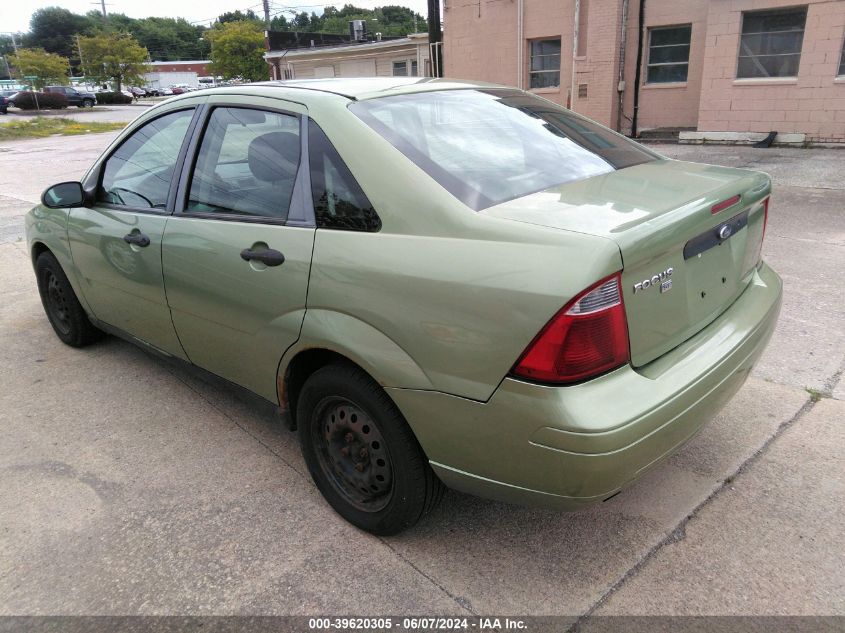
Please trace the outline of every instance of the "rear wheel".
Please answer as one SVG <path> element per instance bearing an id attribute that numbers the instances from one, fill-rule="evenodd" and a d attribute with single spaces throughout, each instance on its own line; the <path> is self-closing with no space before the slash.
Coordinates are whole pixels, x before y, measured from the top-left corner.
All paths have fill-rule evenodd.
<path id="1" fill-rule="evenodd" d="M 442 499 L 444 488 L 432 470 L 422 450 L 400 412 L 381 387 L 362 371 L 351 365 L 333 364 L 320 369 L 305 382 L 297 400 L 296 413 L 303 455 L 317 487 L 336 512 L 357 527 L 378 535 L 391 535 L 413 526 Z"/>
<path id="2" fill-rule="evenodd" d="M 74 292 L 60 265 L 52 253 L 44 252 L 36 259 L 36 272 L 39 291 L 43 306 L 56 335 L 65 343 L 74 347 L 80 347 L 90 344 L 103 336 L 103 332 L 92 325 Z"/>
<path id="3" fill-rule="evenodd" d="M 93 108 L 94 104 L 93 100 L 89 99 L 84 99 L 82 103 L 82 107 L 87 108 Z"/>

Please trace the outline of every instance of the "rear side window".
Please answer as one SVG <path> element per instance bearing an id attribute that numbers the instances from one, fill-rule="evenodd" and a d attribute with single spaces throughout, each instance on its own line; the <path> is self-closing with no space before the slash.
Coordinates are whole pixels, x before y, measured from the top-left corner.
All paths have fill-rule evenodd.
<path id="1" fill-rule="evenodd" d="M 287 219 L 300 160 L 300 143 L 299 118 L 293 115 L 243 108 L 220 107 L 213 110 L 203 136 L 191 180 L 187 205 L 187 212 L 263 217 L 279 220 Z"/>
<path id="2" fill-rule="evenodd" d="M 130 135 L 108 159 L 104 165 L 102 183 L 97 196 L 97 201 L 143 209 L 165 209 L 172 177 L 186 132 L 194 113 L 193 108 L 171 113 L 157 118 L 141 127 Z"/>
<path id="3" fill-rule="evenodd" d="M 654 160 L 658 157 L 641 146 L 589 120 L 553 103 L 517 90 L 454 90 L 427 92 L 370 99 L 352 103 L 349 109 L 468 207 L 479 210 L 544 189 Z"/>
<path id="4" fill-rule="evenodd" d="M 318 228 L 327 228 L 373 232 L 381 229 L 381 222 L 375 210 L 343 161 L 321 128 L 312 119 L 309 123 L 309 156 L 315 217 Z"/>

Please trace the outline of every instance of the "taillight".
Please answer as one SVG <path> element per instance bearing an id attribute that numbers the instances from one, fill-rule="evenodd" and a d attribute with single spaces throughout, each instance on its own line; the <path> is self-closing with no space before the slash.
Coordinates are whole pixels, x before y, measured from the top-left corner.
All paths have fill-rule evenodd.
<path id="1" fill-rule="evenodd" d="M 573 299 L 548 322 L 523 353 L 512 370 L 515 376 L 539 382 L 562 384 L 581 381 L 598 375 L 627 363 L 630 357 L 627 325 L 621 291 L 620 274 L 616 273 L 590 287 Z"/>
<path id="2" fill-rule="evenodd" d="M 770 197 L 766 197 L 763 201 L 762 205 L 763 205 L 764 218 L 763 219 L 763 228 L 760 243 L 758 249 L 757 260 L 758 264 L 762 258 L 762 252 L 763 244 L 765 237 L 766 229 L 767 225 Z"/>

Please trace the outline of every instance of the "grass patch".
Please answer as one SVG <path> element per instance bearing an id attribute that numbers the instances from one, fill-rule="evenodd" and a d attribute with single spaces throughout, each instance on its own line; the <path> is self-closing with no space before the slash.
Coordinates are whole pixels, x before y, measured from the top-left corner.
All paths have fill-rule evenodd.
<path id="1" fill-rule="evenodd" d="M 810 399 L 813 403 L 817 402 L 827 395 L 822 392 L 813 388 L 805 387 L 805 391 L 807 391 L 810 395 Z"/>
<path id="2" fill-rule="evenodd" d="M 16 121 L 0 124 L 0 141 L 30 138 L 41 138 L 56 135 L 78 135 L 111 131 L 123 129 L 126 124 L 118 122 L 94 122 L 78 121 L 73 119 L 57 117 L 38 117 L 33 119 Z"/>

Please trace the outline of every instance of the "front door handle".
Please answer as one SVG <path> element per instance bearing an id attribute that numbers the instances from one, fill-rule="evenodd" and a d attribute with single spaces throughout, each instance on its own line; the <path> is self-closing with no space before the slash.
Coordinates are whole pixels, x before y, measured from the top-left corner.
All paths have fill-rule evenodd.
<path id="1" fill-rule="evenodd" d="M 261 262 L 268 266 L 278 266 L 284 263 L 285 259 L 284 255 L 279 251 L 272 249 L 252 250 L 254 249 L 245 249 L 241 251 L 240 255 L 243 260 L 248 261 L 256 260 Z"/>
<path id="2" fill-rule="evenodd" d="M 150 245 L 150 238 L 142 233 L 138 232 L 136 233 L 130 233 L 124 236 L 123 239 L 126 243 L 135 245 L 141 247 L 146 247 Z"/>

